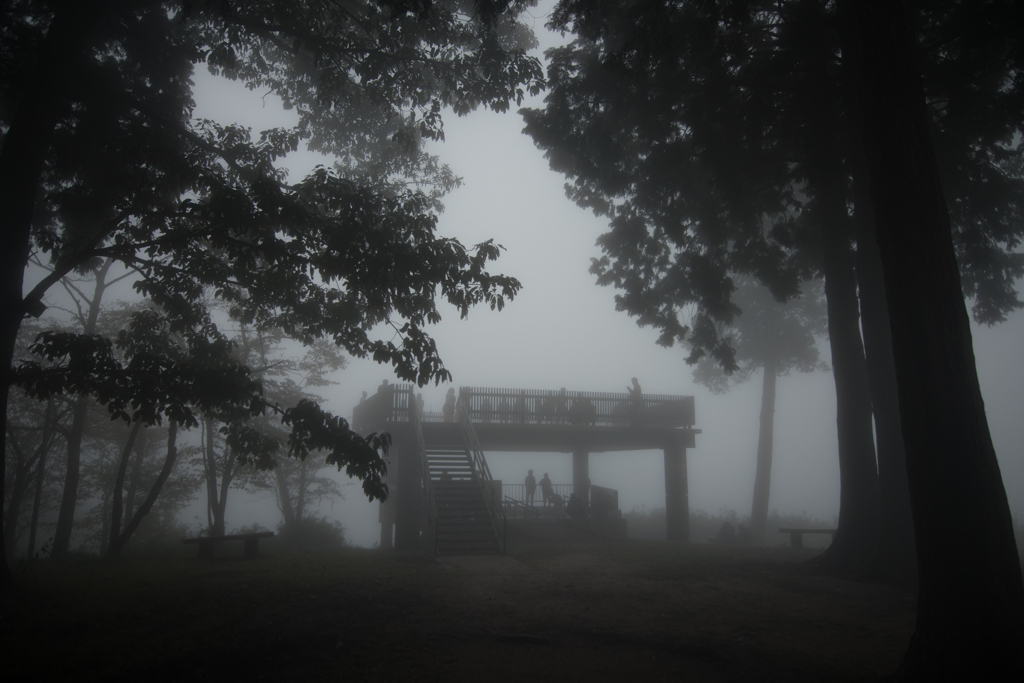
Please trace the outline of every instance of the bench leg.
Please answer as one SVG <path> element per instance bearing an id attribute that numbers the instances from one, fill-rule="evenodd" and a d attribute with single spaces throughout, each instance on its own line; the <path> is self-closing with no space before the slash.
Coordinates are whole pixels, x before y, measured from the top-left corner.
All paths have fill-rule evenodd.
<path id="1" fill-rule="evenodd" d="M 803 548 L 802 537 L 802 532 L 790 532 L 791 538 L 791 546 L 795 548 Z"/>
<path id="2" fill-rule="evenodd" d="M 244 541 L 244 558 L 254 558 L 258 556 L 258 538 L 246 538 Z"/>
<path id="3" fill-rule="evenodd" d="M 198 555 L 199 559 L 210 559 L 213 555 L 213 543 L 201 540 L 198 543 Z"/>

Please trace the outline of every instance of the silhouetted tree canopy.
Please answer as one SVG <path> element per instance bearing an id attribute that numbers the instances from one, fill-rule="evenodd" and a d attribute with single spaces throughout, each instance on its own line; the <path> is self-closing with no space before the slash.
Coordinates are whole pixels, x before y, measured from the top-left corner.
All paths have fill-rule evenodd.
<path id="1" fill-rule="evenodd" d="M 800 281 L 821 266 L 814 223 L 818 222 L 814 128 L 829 118 L 829 107 L 844 117 L 845 103 L 841 85 L 840 24 L 833 5 L 811 2 L 594 2 L 567 0 L 560 2 L 548 26 L 578 36 L 571 44 L 551 50 L 546 108 L 522 110 L 528 134 L 544 149 L 553 169 L 566 173 L 568 197 L 610 219 L 610 231 L 598 240 L 605 255 L 592 266 L 599 283 L 617 287 L 617 308 L 662 331 L 661 344 L 688 341 L 693 362 L 706 352 L 732 370 L 734 360 L 716 330 L 735 316 L 729 271 L 757 275 L 782 301 L 796 293 Z M 973 298 L 976 320 L 992 324 L 1022 305 L 1014 284 L 1024 273 L 1024 256 L 1017 250 L 1024 231 L 1024 147 L 1018 143 L 1024 122 L 1023 89 L 1017 65 L 1021 52 L 1020 32 L 1009 28 L 1021 12 L 1012 2 L 950 2 L 917 5 L 914 9 L 925 63 L 924 74 L 944 187 L 949 196 L 965 294 Z"/>
<path id="2" fill-rule="evenodd" d="M 263 1 L 66 3 L 27 0 L 8 4 L 0 15 L 0 192 L 3 352 L 9 364 L 20 322 L 26 314 L 40 315 L 45 291 L 67 273 L 91 270 L 102 258 L 111 258 L 139 274 L 135 284 L 161 311 L 141 318 L 119 341 L 126 360 L 119 361 L 105 340 L 55 333 L 39 338 L 35 351 L 57 365 L 43 369 L 28 366 L 20 376 L 37 396 L 62 391 L 89 391 L 120 415 L 151 421 L 163 415 L 187 425 L 215 402 L 254 412 L 268 408 L 251 373 L 230 359 L 230 347 L 201 303 L 208 292 L 232 305 L 232 315 L 247 324 L 279 328 L 304 342 L 327 337 L 351 354 L 392 365 L 398 377 L 422 384 L 449 378 L 425 325 L 439 321 L 438 298 L 453 304 L 463 317 L 479 302 L 500 309 L 521 287 L 516 279 L 487 272 L 501 248 L 489 241 L 471 248 L 435 234 L 439 198 L 459 181 L 422 148 L 422 139 L 443 139 L 441 114 L 447 107 L 462 115 L 481 105 L 500 111 L 542 86 L 540 63 L 524 53 L 533 45 L 532 33 L 515 18 L 528 3 Z M 277 96 L 298 115 L 297 125 L 253 133 L 244 127 L 192 119 L 191 75 L 197 66 Z M 324 448 L 366 483 L 369 495 L 383 495 L 377 446 L 351 432 L 346 421 L 304 401 L 285 410 L 294 455 Z M 337 156 L 338 162 L 291 183 L 283 171 L 284 156 L 302 146 Z M 53 270 L 23 296 L 23 276 L 31 253 L 49 260 Z M 234 436 L 245 451 L 260 452 L 259 439 L 243 431 Z"/>

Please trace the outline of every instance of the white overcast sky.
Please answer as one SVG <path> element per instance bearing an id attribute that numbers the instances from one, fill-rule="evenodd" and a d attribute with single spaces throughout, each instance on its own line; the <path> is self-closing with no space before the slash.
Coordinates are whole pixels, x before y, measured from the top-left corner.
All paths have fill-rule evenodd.
<path id="1" fill-rule="evenodd" d="M 606 223 L 572 204 L 563 193 L 564 177 L 549 170 L 543 155 L 521 131 L 523 124 L 519 114 L 480 111 L 460 119 L 449 113 L 445 120 L 446 141 L 434 150 L 465 182 L 447 198 L 438 231 L 471 245 L 492 237 L 507 250 L 492 270 L 517 277 L 523 284 L 521 295 L 500 313 L 476 308 L 465 322 L 448 306 L 444 320 L 431 331 L 456 385 L 624 392 L 630 378 L 637 375 L 645 392 L 696 395 L 697 427 L 703 430 L 689 456 L 690 507 L 715 513 L 724 508 L 748 515 L 753 486 L 760 394 L 760 376 L 720 397 L 694 384 L 682 350 L 657 347 L 655 330 L 643 329 L 613 307 L 613 290 L 597 287 L 588 269 Z M 830 373 L 779 378 L 771 507 L 785 513 L 806 513 L 829 522 L 838 511 L 839 483 L 835 421 L 835 393 Z M 1024 512 L 1024 318 L 1020 312 L 997 328 L 975 328 L 975 350 L 991 428 L 1012 508 L 1019 518 Z M 621 509 L 664 506 L 663 467 L 660 452 L 591 455 L 591 479 L 595 484 L 619 489 Z M 196 73 L 196 116 L 249 125 L 256 131 L 291 121 L 275 99 L 210 76 L 201 68 Z M 373 392 L 383 378 L 395 381 L 388 368 L 355 359 L 326 393 L 330 410 L 349 416 L 362 391 Z M 571 483 L 571 455 L 497 454 L 487 457 L 495 478 L 520 483 L 528 468 L 549 473 L 556 483 Z M 346 487 L 346 498 L 323 512 L 342 521 L 353 544 L 372 546 L 378 539 L 376 504 L 367 503 L 357 485 Z M 254 500 L 234 491 L 228 519 L 229 529 L 259 521 L 273 528 L 277 517 L 266 497 Z M 324 158 L 299 152 L 288 159 L 293 180 Z M 544 9 L 538 9 L 536 27 L 543 49 L 562 40 L 544 29 Z M 440 408 L 446 386 L 422 390 L 428 407 Z M 543 107 L 543 94 L 523 105 Z M 828 343 L 821 343 L 824 360 L 828 360 Z"/>

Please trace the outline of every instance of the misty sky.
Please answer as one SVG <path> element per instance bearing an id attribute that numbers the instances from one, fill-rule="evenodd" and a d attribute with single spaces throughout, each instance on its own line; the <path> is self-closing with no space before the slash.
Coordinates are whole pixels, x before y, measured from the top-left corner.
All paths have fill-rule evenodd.
<path id="1" fill-rule="evenodd" d="M 760 394 L 760 376 L 718 397 L 694 384 L 682 348 L 664 349 L 654 344 L 657 334 L 614 310 L 614 290 L 597 287 L 588 271 L 591 258 L 599 255 L 594 241 L 605 229 L 605 222 L 576 207 L 563 194 L 564 177 L 549 170 L 542 154 L 522 132 L 520 116 L 480 111 L 460 119 L 449 113 L 445 120 L 446 141 L 431 148 L 464 179 L 464 185 L 447 197 L 438 232 L 470 244 L 493 238 L 508 250 L 491 270 L 517 277 L 523 284 L 521 295 L 499 314 L 479 307 L 463 322 L 454 308 L 442 306 L 443 322 L 430 330 L 456 385 L 623 392 L 631 377 L 637 376 L 645 392 L 696 395 L 697 448 L 689 451 L 690 507 L 714 513 L 724 508 L 748 515 L 753 487 Z M 770 509 L 811 515 L 830 522 L 838 512 L 839 478 L 836 439 L 834 386 L 829 372 L 779 378 L 775 421 L 775 448 Z M 1024 314 L 1018 313 L 1002 326 L 974 330 L 975 352 L 991 428 L 1012 510 L 1019 519 L 1024 511 Z M 201 66 L 196 72 L 196 116 L 249 125 L 256 131 L 293 121 L 273 97 L 247 91 L 238 84 L 210 77 Z M 660 452 L 591 455 L 592 483 L 619 489 L 620 509 L 664 506 L 663 466 Z M 329 410 L 349 416 L 362 391 L 373 392 L 382 379 L 395 380 L 389 369 L 368 361 L 354 360 L 325 393 Z M 347 498 L 321 511 L 345 524 L 350 542 L 369 547 L 378 541 L 377 504 L 367 503 L 357 484 L 345 488 Z M 494 478 L 520 483 L 528 469 L 550 473 L 555 483 L 571 483 L 571 455 L 495 454 L 487 456 Z M 273 529 L 278 513 L 269 494 L 256 499 L 232 490 L 227 519 L 228 529 L 258 521 Z M 304 152 L 289 157 L 292 182 L 325 158 Z M 427 408 L 440 409 L 447 386 L 422 389 Z M 538 20 L 536 30 L 544 48 L 561 41 Z M 187 513 L 205 521 L 205 509 L 198 504 Z M 823 360 L 829 361 L 827 341 L 820 342 Z M 523 105 L 543 107 L 543 95 Z"/>

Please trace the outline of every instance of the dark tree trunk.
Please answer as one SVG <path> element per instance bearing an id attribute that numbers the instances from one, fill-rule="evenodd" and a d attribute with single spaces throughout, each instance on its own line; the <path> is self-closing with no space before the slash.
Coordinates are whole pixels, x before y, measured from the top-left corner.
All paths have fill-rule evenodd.
<path id="1" fill-rule="evenodd" d="M 53 557 L 58 558 L 62 557 L 68 552 L 73 525 L 80 474 L 81 451 L 91 398 L 84 394 L 77 397 L 73 412 L 72 424 L 67 441 L 67 470 L 53 546 Z M 82 322 L 84 334 L 94 334 L 106 285 L 105 279 L 113 263 L 112 259 L 107 258 L 95 272 L 96 282 L 86 317 Z"/>
<path id="2" fill-rule="evenodd" d="M 905 680 L 1021 680 L 1024 676 L 1020 648 L 1024 638 L 1024 589 L 1011 516 L 987 422 L 973 354 L 969 319 L 961 288 L 948 215 L 929 134 L 927 112 L 905 7 L 891 0 L 862 0 L 856 5 L 862 62 L 863 123 L 878 241 L 883 265 L 895 359 L 919 569 L 919 597 L 916 629 L 900 674 Z"/>
<path id="3" fill-rule="evenodd" d="M 883 581 L 900 585 L 914 585 L 917 579 L 917 566 L 903 436 L 900 423 L 898 391 L 881 258 L 876 240 L 868 168 L 863 146 L 857 67 L 857 43 L 854 17 L 850 16 L 848 7 L 844 6 L 841 37 L 843 54 L 844 94 L 846 117 L 847 149 L 854 201 L 854 221 L 857 244 L 856 263 L 861 319 L 875 427 L 879 485 L 880 519 L 878 542 L 869 575 Z"/>
<path id="4" fill-rule="evenodd" d="M 57 432 L 55 423 L 57 419 L 53 399 L 48 399 L 44 413 L 38 445 L 31 457 L 25 458 L 14 433 L 9 433 L 10 442 L 17 454 L 18 462 L 4 530 L 4 539 L 9 545 L 6 550 L 9 558 L 13 556 L 18 521 L 23 498 L 31 484 L 35 485 L 32 516 L 30 523 L 28 557 L 33 556 L 35 541 L 35 530 L 38 519 L 38 508 L 40 504 L 43 476 L 47 456 Z"/>
<path id="5" fill-rule="evenodd" d="M 73 84 L 73 74 L 89 36 L 104 14 L 94 6 L 69 2 L 52 20 L 31 77 L 26 82 L 31 84 L 21 96 L 0 150 L 0 319 L 0 357 L 4 376 L 0 386 L 0 433 L 6 433 L 7 397 L 10 385 L 9 369 L 12 365 L 18 331 L 23 317 L 29 310 L 23 298 L 23 277 L 29 254 L 31 221 L 44 164 L 54 128 L 69 100 L 68 94 Z M 6 443 L 4 439 L 0 443 L 0 495 L 5 491 Z M 0 590 L 6 595 L 13 580 L 5 560 L 0 576 Z"/>
<path id="6" fill-rule="evenodd" d="M 299 464 L 299 479 L 297 487 L 297 494 L 295 504 L 295 516 L 296 522 L 301 523 L 304 518 L 304 514 L 307 489 L 307 465 L 306 460 L 302 459 Z"/>
<path id="7" fill-rule="evenodd" d="M 751 516 L 751 535 L 754 543 L 763 544 L 765 539 L 769 503 L 773 448 L 773 438 L 777 372 L 775 360 L 771 359 L 763 365 L 763 385 L 755 480 Z"/>
<path id="8" fill-rule="evenodd" d="M 135 449 L 136 457 L 132 468 L 132 472 L 129 480 L 125 498 L 124 516 L 129 519 L 132 515 L 134 510 L 134 501 L 138 487 L 142 466 L 146 451 L 149 433 L 149 429 L 143 428 L 139 434 L 136 443 Z"/>
<path id="9" fill-rule="evenodd" d="M 219 486 L 217 476 L 217 460 L 214 439 L 215 421 L 211 418 L 206 418 L 203 423 L 206 436 L 204 457 L 206 477 L 208 505 L 208 532 L 210 536 L 223 536 L 226 532 L 226 523 L 225 519 L 228 490 L 233 477 L 233 460 L 225 453 L 223 472 Z"/>
<path id="10" fill-rule="evenodd" d="M 875 548 L 878 524 L 878 484 L 872 425 L 871 401 L 859 321 L 859 313 L 853 254 L 851 249 L 843 175 L 834 138 L 821 141 L 822 158 L 818 165 L 815 192 L 820 205 L 817 218 L 820 228 L 828 319 L 828 328 L 837 401 L 837 427 L 840 473 L 840 513 L 835 540 L 820 560 L 827 565 L 843 571 L 858 572 L 864 569 Z"/>
<path id="11" fill-rule="evenodd" d="M 277 465 L 274 469 L 277 486 L 277 496 L 280 510 L 281 510 L 285 527 L 290 529 L 294 527 L 295 519 L 294 506 L 291 497 L 286 478 L 281 467 Z"/>
<path id="12" fill-rule="evenodd" d="M 135 441 L 142 426 L 142 422 L 136 422 L 131 428 L 120 459 L 113 489 L 110 516 L 108 556 L 116 556 L 120 549 L 118 541 L 121 529 L 123 492 L 129 459 L 134 448 Z"/>
<path id="13" fill-rule="evenodd" d="M 56 432 L 56 427 L 53 423 L 56 419 L 52 398 L 47 402 L 47 429 L 44 435 L 44 441 L 46 447 L 42 449 L 36 466 L 34 498 L 30 523 L 27 558 L 31 559 L 34 555 L 41 504 L 42 494 L 47 457 Z"/>
<path id="14" fill-rule="evenodd" d="M 178 426 L 176 421 L 169 420 L 167 450 L 164 464 L 146 499 L 133 516 L 128 524 L 117 538 L 112 538 L 108 553 L 112 557 L 118 556 L 136 530 L 143 519 L 150 511 L 169 476 L 175 463 L 177 454 L 176 444 L 177 430 Z"/>
<path id="15" fill-rule="evenodd" d="M 858 198 L 855 208 L 855 219 L 858 224 L 858 245 L 857 266 L 863 330 L 866 350 L 867 367 L 875 424 L 879 476 L 880 524 L 877 549 L 869 573 L 881 580 L 902 585 L 913 585 L 917 578 L 917 565 L 906 461 L 899 410 L 899 399 L 881 260 L 874 234 L 874 221 L 868 212 L 871 208 L 869 197 L 867 203 Z"/>
<path id="16" fill-rule="evenodd" d="M 14 480 L 6 513 L 3 525 L 4 529 L 5 553 L 8 558 L 13 557 L 14 545 L 16 541 L 16 534 L 17 522 L 22 504 L 30 482 L 32 465 L 36 458 L 26 455 L 12 430 L 8 430 L 7 437 L 15 451 L 16 459 L 14 471 Z"/>
<path id="17" fill-rule="evenodd" d="M 214 421 L 208 417 L 203 420 L 203 426 L 205 434 L 204 451 L 204 467 L 206 479 L 208 522 L 208 536 L 224 536 L 224 526 L 219 514 L 219 504 L 217 473 L 216 461 L 213 441 Z"/>
<path id="18" fill-rule="evenodd" d="M 820 559 L 825 565 L 844 572 L 861 572 L 866 566 L 876 546 L 878 522 L 878 483 L 870 397 L 860 323 L 854 255 L 851 247 L 852 227 L 848 212 L 847 176 L 843 167 L 841 118 L 838 99 L 841 89 L 828 67 L 834 60 L 834 45 L 827 31 L 822 30 L 806 38 L 802 67 L 809 76 L 808 106 L 812 116 L 804 123 L 805 175 L 813 201 L 808 208 L 809 218 L 819 229 L 827 309 L 829 339 L 837 401 L 837 425 L 840 474 L 840 506 L 838 526 L 834 541 Z M 820 26 L 827 25 L 824 3 L 810 3 L 808 7 L 823 14 L 817 20 Z"/>
<path id="19" fill-rule="evenodd" d="M 72 414 L 72 421 L 67 440 L 67 464 L 64 484 L 53 543 L 52 557 L 61 558 L 66 554 L 69 548 L 75 510 L 80 472 L 81 450 L 89 404 L 89 397 L 85 394 L 76 398 Z"/>

